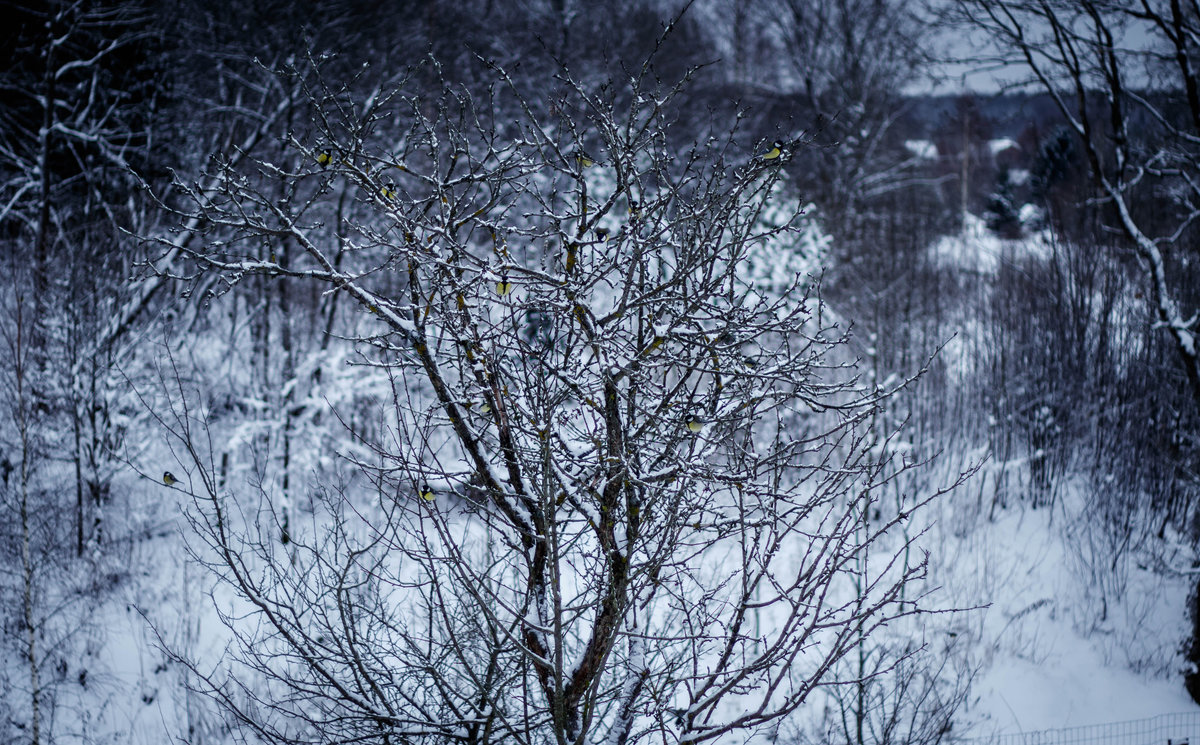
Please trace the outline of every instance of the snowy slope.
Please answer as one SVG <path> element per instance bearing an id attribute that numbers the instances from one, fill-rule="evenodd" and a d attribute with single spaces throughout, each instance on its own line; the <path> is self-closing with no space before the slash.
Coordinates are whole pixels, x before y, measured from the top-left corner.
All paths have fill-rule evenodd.
<path id="1" fill-rule="evenodd" d="M 1020 506 L 998 511 L 995 521 L 983 523 L 966 537 L 942 536 L 946 551 L 940 572 L 947 592 L 959 606 L 990 602 L 987 608 L 965 614 L 966 626 L 984 661 L 967 708 L 971 736 L 1107 723 L 1199 709 L 1183 689 L 1176 649 L 1186 632 L 1185 615 L 1186 585 L 1134 567 L 1123 595 L 1109 600 L 1107 620 L 1101 621 L 1101 608 L 1079 565 L 1078 552 L 1064 527 L 1086 517 L 1086 502 L 1079 494 L 1052 510 L 1034 510 Z M 972 495 L 959 494 L 959 513 Z"/>
<path id="2" fill-rule="evenodd" d="M 1183 688 L 1181 645 L 1187 634 L 1187 578 L 1163 568 L 1187 566 L 1191 555 L 1156 539 L 1128 551 L 1112 545 L 1099 526 L 1093 503 L 1098 489 L 1082 479 L 1067 479 L 1052 508 L 1031 509 L 1028 497 L 1030 481 L 1028 457 L 1003 463 L 989 460 L 975 479 L 940 504 L 934 531 L 932 584 L 943 587 L 945 602 L 955 607 L 988 606 L 958 618 L 982 661 L 963 718 L 970 736 L 1081 726 L 1136 719 L 1177 712 L 1200 712 Z M 962 234 L 941 240 L 929 249 L 937 261 L 968 274 L 994 275 L 1001 260 L 1048 256 L 1048 235 L 1039 231 L 1020 241 L 1005 241 L 990 233 L 977 217 L 967 216 Z M 952 370 L 970 371 L 977 366 L 966 352 L 988 342 L 969 338 L 980 331 L 968 322 L 942 353 Z M 999 477 L 1008 478 L 1008 505 L 992 505 Z M 976 443 L 977 451 L 958 443 L 952 449 L 987 454 L 987 443 Z"/>

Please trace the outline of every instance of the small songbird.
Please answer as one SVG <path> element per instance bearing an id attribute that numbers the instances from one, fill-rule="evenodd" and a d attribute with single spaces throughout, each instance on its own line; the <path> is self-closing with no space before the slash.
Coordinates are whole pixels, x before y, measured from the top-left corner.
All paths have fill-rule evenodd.
<path id="1" fill-rule="evenodd" d="M 761 156 L 763 160 L 771 160 L 779 158 L 783 154 L 785 146 L 784 142 L 780 140 L 775 140 L 772 144 L 772 148 Z"/>
<path id="2" fill-rule="evenodd" d="M 422 483 L 419 494 L 422 499 L 427 502 L 431 502 L 435 500 L 436 496 L 434 492 L 427 483 Z"/>
<path id="3" fill-rule="evenodd" d="M 698 433 L 704 428 L 704 421 L 699 417 L 695 415 L 688 415 L 685 420 L 685 425 L 688 430 L 693 433 Z"/>
<path id="4" fill-rule="evenodd" d="M 169 471 L 164 471 L 162 478 L 164 485 L 172 486 L 178 483 L 178 479 Z"/>
<path id="5" fill-rule="evenodd" d="M 395 185 L 393 181 L 389 181 L 381 188 L 380 193 L 385 200 L 392 200 L 395 196 Z"/>
<path id="6" fill-rule="evenodd" d="M 595 164 L 595 160 L 584 151 L 580 151 L 575 154 L 575 163 L 582 169 L 589 168 Z"/>
<path id="7" fill-rule="evenodd" d="M 332 151 L 326 148 L 319 151 L 316 157 L 317 164 L 322 168 L 329 166 L 332 161 Z"/>
<path id="8" fill-rule="evenodd" d="M 629 207 L 629 213 L 630 217 L 635 218 L 640 217 L 641 206 L 639 202 L 635 200 L 630 199 L 628 203 Z"/>
<path id="9" fill-rule="evenodd" d="M 600 241 L 604 242 L 608 240 L 610 234 L 608 229 L 601 227 L 597 227 L 593 230 L 595 235 Z"/>
<path id="10" fill-rule="evenodd" d="M 507 275 L 502 275 L 499 281 L 496 283 L 495 290 L 498 295 L 503 297 L 511 293 L 514 288 L 514 284 L 508 279 Z"/>

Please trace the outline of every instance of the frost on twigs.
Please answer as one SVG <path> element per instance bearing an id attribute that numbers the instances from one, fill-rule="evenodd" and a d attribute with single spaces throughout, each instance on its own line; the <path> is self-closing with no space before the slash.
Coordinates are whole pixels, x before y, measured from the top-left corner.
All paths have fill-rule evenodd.
<path id="1" fill-rule="evenodd" d="M 500 742 L 738 740 L 793 713 L 849 649 L 889 620 L 921 611 L 901 590 L 925 569 L 898 529 L 909 513 L 872 525 L 866 519 L 878 488 L 910 463 L 880 453 L 866 424 L 881 394 L 860 383 L 843 334 L 823 311 L 815 279 L 829 242 L 779 169 L 760 159 L 731 163 L 737 123 L 683 148 L 670 137 L 674 103 L 687 83 L 665 88 L 642 68 L 622 91 L 592 92 L 565 73 L 544 100 L 531 100 L 507 72 L 493 65 L 494 84 L 480 94 L 442 83 L 428 67 L 379 90 L 329 86 L 315 70 L 302 76 L 309 132 L 289 138 L 290 165 L 250 164 L 217 172 L 218 187 L 178 209 L 182 220 L 203 219 L 204 240 L 179 246 L 196 272 L 231 287 L 253 278 L 337 299 L 346 311 L 328 318 L 331 343 L 350 348 L 377 389 L 375 425 L 356 426 L 355 412 L 333 407 L 348 425 L 339 449 L 358 479 L 328 490 L 308 535 L 292 529 L 287 552 L 233 550 L 256 542 L 254 530 L 216 494 L 199 504 L 199 526 L 220 557 L 216 571 L 253 608 L 256 624 L 230 627 L 246 642 L 230 664 L 262 673 L 261 687 L 235 695 L 219 673 L 203 677 L 210 691 L 268 738 Z"/>

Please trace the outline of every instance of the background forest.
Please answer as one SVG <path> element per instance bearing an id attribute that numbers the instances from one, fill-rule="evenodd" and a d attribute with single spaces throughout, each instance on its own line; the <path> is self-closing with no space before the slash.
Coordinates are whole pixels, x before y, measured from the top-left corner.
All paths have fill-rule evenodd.
<path id="1" fill-rule="evenodd" d="M 437 742 L 954 742 L 987 734 L 1192 711 L 1200 699 L 1200 363 L 1194 337 L 1200 305 L 1200 8 L 1193 2 L 804 0 L 642 1 L 2 2 L 0 10 L 0 553 L 0 741 L 16 743 Z"/>

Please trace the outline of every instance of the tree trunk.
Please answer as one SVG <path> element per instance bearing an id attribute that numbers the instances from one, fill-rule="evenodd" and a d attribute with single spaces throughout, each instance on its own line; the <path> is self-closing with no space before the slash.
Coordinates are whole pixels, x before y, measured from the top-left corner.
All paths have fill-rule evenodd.
<path id="1" fill-rule="evenodd" d="M 22 617 L 26 632 L 25 656 L 30 675 L 31 739 L 32 745 L 40 745 L 40 700 L 41 696 L 37 656 L 33 590 L 34 570 L 29 523 L 29 494 L 31 447 L 25 385 L 25 363 L 29 346 L 24 334 L 25 328 L 22 315 L 22 298 L 18 295 L 16 311 L 15 350 L 16 416 L 21 446 L 19 514 L 21 528 L 22 590 Z"/>
<path id="2" fill-rule="evenodd" d="M 35 627 L 33 613 L 33 569 L 28 511 L 28 444 L 23 431 L 22 442 L 23 454 L 21 472 L 21 481 L 20 514 L 22 542 L 21 546 L 22 558 L 23 593 L 23 619 L 27 635 L 25 655 L 30 674 L 30 696 L 32 724 L 31 728 L 33 745 L 40 745 L 40 686 L 37 659 Z"/>

